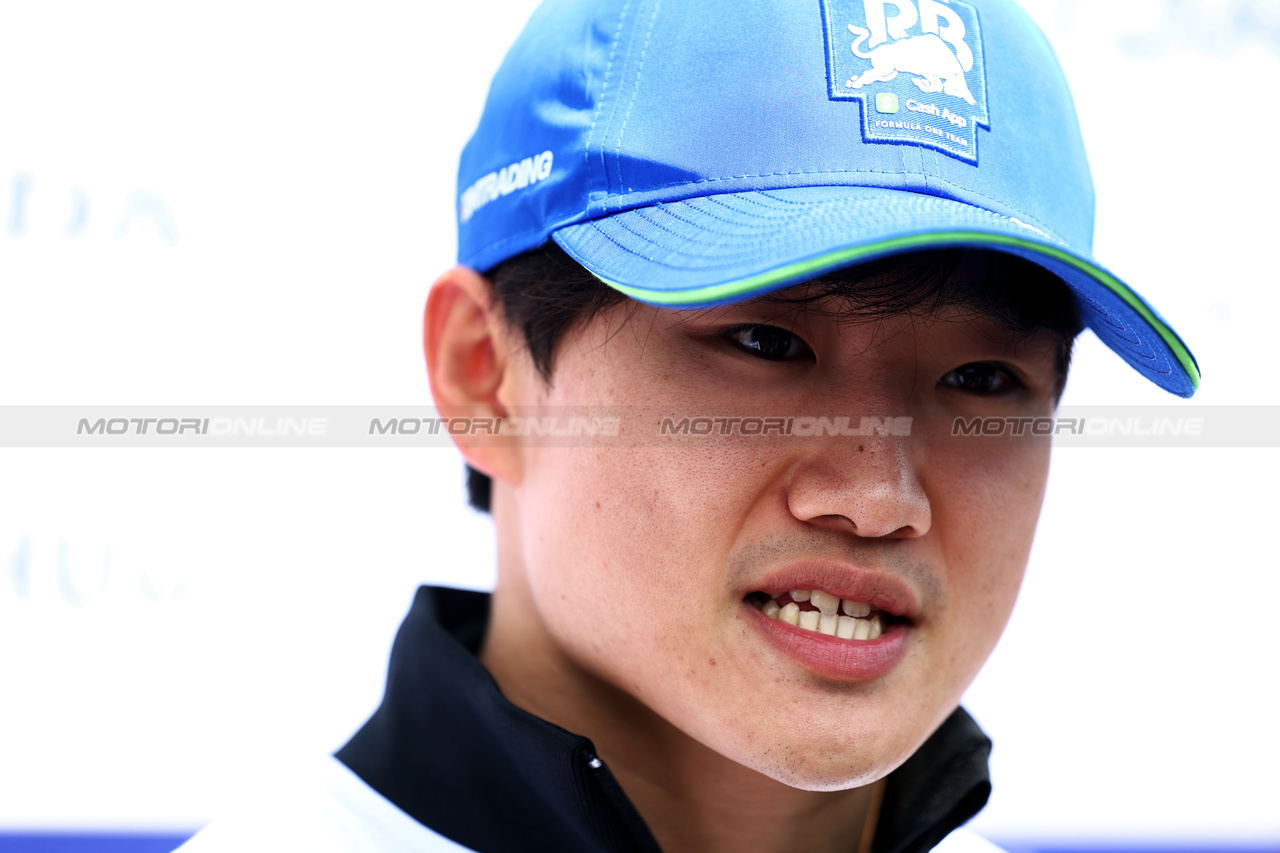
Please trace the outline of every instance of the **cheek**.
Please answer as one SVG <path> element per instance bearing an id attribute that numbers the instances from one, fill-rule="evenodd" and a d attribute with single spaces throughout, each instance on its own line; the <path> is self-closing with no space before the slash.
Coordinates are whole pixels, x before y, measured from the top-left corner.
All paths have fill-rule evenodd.
<path id="1" fill-rule="evenodd" d="M 521 498 L 522 539 L 520 547 L 532 593 L 547 627 L 581 656 L 623 661 L 634 671 L 639 658 L 653 657 L 698 627 L 689 614 L 724 605 L 723 556 L 729 552 L 756 495 L 734 475 L 747 465 L 738 455 L 669 447 L 607 448 L 545 448 L 530 456 L 529 474 Z"/>
<path id="2" fill-rule="evenodd" d="M 677 443 L 616 447 L 541 448 L 529 455 L 521 501 L 527 548 L 523 554 L 546 572 L 585 572 L 662 594 L 660 589 L 707 584 L 709 579 L 692 577 L 695 565 L 727 553 L 768 491 L 777 488 L 778 473 L 788 465 L 783 455 L 753 446 L 699 445 L 684 439 Z"/>
<path id="3" fill-rule="evenodd" d="M 1009 618 L 1022 581 L 1044 495 L 1049 456 L 1049 444 L 1029 441 L 996 444 L 951 456 L 954 464 L 945 470 L 948 482 L 937 491 L 946 496 L 934 501 L 934 525 L 945 548 L 949 593 L 945 619 L 954 634 L 952 640 L 961 668 L 972 678 L 995 646 Z"/>

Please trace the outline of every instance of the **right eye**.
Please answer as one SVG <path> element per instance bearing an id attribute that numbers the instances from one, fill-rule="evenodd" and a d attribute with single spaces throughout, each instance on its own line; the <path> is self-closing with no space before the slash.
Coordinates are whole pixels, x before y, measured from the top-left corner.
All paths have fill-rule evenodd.
<path id="1" fill-rule="evenodd" d="M 961 366 L 942 377 L 939 384 L 957 389 L 966 393 L 981 396 L 1007 395 L 1025 387 L 1011 371 L 997 363 L 985 362 L 976 362 Z"/>
<path id="2" fill-rule="evenodd" d="M 790 331 L 774 326 L 755 324 L 745 324 L 728 329 L 724 334 L 735 346 L 751 354 L 764 359 L 774 361 L 798 360 L 813 357 L 812 351 L 803 340 Z"/>

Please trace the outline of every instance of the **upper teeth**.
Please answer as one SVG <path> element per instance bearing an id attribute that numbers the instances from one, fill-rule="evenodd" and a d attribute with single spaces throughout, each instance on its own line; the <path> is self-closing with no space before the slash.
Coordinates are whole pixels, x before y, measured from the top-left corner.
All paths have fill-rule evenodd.
<path id="1" fill-rule="evenodd" d="M 764 615 L 803 629 L 850 640 L 874 640 L 881 636 L 884 629 L 880 613 L 870 616 L 873 607 L 868 603 L 841 599 L 822 590 L 794 590 L 789 592 L 791 601 L 780 607 L 776 597 L 768 600 L 759 606 Z M 810 602 L 817 610 L 802 611 L 797 602 Z M 842 609 L 845 615 L 836 615 Z"/>
<path id="2" fill-rule="evenodd" d="M 812 604 L 816 607 L 824 614 L 834 614 L 838 612 L 842 600 L 835 596 L 820 590 L 813 591 L 810 599 Z"/>
<path id="3" fill-rule="evenodd" d="M 854 617 L 865 617 L 869 615 L 872 607 L 869 603 L 846 600 L 841 600 L 841 605 L 845 614 Z"/>

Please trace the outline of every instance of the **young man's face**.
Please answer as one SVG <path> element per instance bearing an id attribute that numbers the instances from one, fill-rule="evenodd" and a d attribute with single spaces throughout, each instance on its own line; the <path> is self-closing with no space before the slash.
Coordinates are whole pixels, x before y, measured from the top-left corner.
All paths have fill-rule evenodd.
<path id="1" fill-rule="evenodd" d="M 545 709 L 561 701 L 640 709 L 629 726 L 649 712 L 717 753 L 791 786 L 813 790 L 843 789 L 877 780 L 905 760 L 954 708 L 998 640 L 1016 598 L 1042 500 L 1049 462 L 1048 438 L 952 437 L 956 418 L 1049 416 L 1055 405 L 1055 337 L 1039 332 L 1014 344 L 995 324 L 954 307 L 934 316 L 855 321 L 823 312 L 762 301 L 703 311 L 668 311 L 630 304 L 571 332 L 559 347 L 549 388 L 525 359 L 502 388 L 508 405 L 633 407 L 645 430 L 656 433 L 661 416 L 828 417 L 911 417 L 910 435 L 731 436 L 644 442 L 629 448 L 523 446 L 518 476 L 496 485 L 501 572 L 518 572 L 525 582 L 520 630 L 548 695 L 524 698 Z M 879 639 L 841 639 L 768 618 L 758 605 L 792 590 L 818 590 L 874 606 L 884 630 Z"/>

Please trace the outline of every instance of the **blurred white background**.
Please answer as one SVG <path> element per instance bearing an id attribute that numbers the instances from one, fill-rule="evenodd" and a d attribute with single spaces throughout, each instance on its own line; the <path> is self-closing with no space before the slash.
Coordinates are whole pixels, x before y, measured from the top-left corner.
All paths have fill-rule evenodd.
<path id="1" fill-rule="evenodd" d="M 478 119 L 489 78 L 534 5 L 530 0 L 477 0 L 467 3 L 7 3 L 0 12 L 0 404 L 427 404 L 420 349 L 420 314 L 431 279 L 452 263 L 455 159 Z M 339 747 L 379 702 L 390 640 L 419 582 L 485 587 L 493 579 L 489 523 L 464 508 L 460 457 L 450 449 L 56 449 L 0 448 L 0 828 L 197 829 L 235 795 L 243 774 Z M 1280 593 L 1280 562 L 1267 544 L 1280 468 L 1278 448 L 1060 448 L 1023 596 L 1005 638 L 965 702 L 995 739 L 994 795 L 977 828 L 997 838 L 1280 840 L 1279 640 L 1270 620 Z M 1280 405 L 1280 388 L 1261 360 L 1278 312 L 1275 264 L 1280 6 L 1271 0 L 1036 0 L 1025 3 L 1053 41 L 1073 83 L 1099 192 L 1097 256 L 1151 299 L 1193 347 L 1205 377 L 1195 405 Z M 1086 335 L 1063 405 L 1173 403 Z"/>

